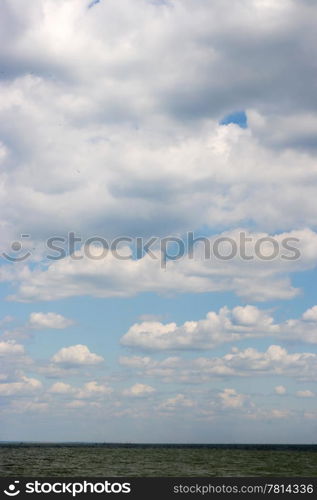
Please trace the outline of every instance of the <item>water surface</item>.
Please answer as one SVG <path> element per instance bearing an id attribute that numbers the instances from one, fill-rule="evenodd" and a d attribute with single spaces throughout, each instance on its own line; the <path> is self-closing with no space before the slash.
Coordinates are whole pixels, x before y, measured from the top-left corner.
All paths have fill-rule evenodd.
<path id="1" fill-rule="evenodd" d="M 120 476 L 131 477 L 161 477 L 165 476 L 180 477 L 201 477 L 216 476 L 221 477 L 266 476 L 317 477 L 317 446 L 281 445 L 149 445 L 91 444 L 61 444 L 57 445 L 41 444 L 0 444 L 0 477 L 18 476 L 47 477 L 51 476 L 62 477 L 116 477 Z"/>

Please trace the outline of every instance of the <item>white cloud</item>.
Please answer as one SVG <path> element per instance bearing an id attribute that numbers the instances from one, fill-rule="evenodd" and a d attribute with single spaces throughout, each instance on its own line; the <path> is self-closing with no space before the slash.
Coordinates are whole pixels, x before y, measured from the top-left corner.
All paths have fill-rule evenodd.
<path id="1" fill-rule="evenodd" d="M 78 408 L 82 408 L 86 406 L 86 403 L 84 401 L 78 400 L 74 400 L 70 402 L 65 405 L 69 408 L 77 409 Z"/>
<path id="2" fill-rule="evenodd" d="M 61 349 L 52 357 L 52 361 L 57 364 L 73 366 L 88 365 L 94 365 L 103 362 L 103 357 L 91 352 L 87 346 L 78 344 L 73 346 L 65 347 Z"/>
<path id="3" fill-rule="evenodd" d="M 6 396 L 23 395 L 31 393 L 37 392 L 42 389 L 42 383 L 38 380 L 33 378 L 29 378 L 25 376 L 21 376 L 20 380 L 16 382 L 0 383 L 0 396 Z"/>
<path id="4" fill-rule="evenodd" d="M 64 317 L 64 316 L 52 312 L 46 313 L 36 312 L 30 313 L 29 323 L 32 328 L 39 329 L 45 328 L 54 329 L 63 329 L 73 324 L 73 321 Z"/>
<path id="5" fill-rule="evenodd" d="M 99 397 L 111 394 L 113 391 L 113 389 L 107 385 L 103 385 L 99 384 L 95 381 L 91 381 L 84 384 L 84 385 L 81 389 L 80 388 L 75 396 L 79 399 L 88 399 L 94 397 Z"/>
<path id="6" fill-rule="evenodd" d="M 311 55 L 315 46 L 315 24 L 317 9 L 313 2 L 285 1 L 279 6 L 252 0 L 245 0 L 243 7 L 236 5 L 228 19 L 226 2 L 206 2 L 198 7 L 196 0 L 177 0 L 172 3 L 124 0 L 120 10 L 115 0 L 108 0 L 89 10 L 85 2 L 71 0 L 58 4 L 53 0 L 42 0 L 34 4 L 13 0 L 1 2 L 2 29 L 0 44 L 0 61 L 3 72 L 0 88 L 0 107 L 1 214 L 8 236 L 20 234 L 27 226 L 35 240 L 70 230 L 95 233 L 107 226 L 107 235 L 123 234 L 130 230 L 143 235 L 181 232 L 203 226 L 229 226 L 251 222 L 262 229 L 290 228 L 316 225 L 316 180 L 314 151 L 309 142 L 315 128 L 316 114 L 311 104 L 315 96 L 316 69 Z M 235 125 L 219 126 L 218 122 L 225 114 L 239 109 L 247 109 L 251 128 L 244 130 Z M 294 74 L 301 74 L 300 80 L 289 77 Z M 302 131 L 297 144 L 298 131 Z"/>
<path id="7" fill-rule="evenodd" d="M 153 387 L 142 383 L 137 383 L 130 387 L 131 388 L 125 389 L 123 391 L 123 395 L 126 396 L 137 397 L 141 397 L 146 396 L 152 394 L 157 391 Z"/>
<path id="8" fill-rule="evenodd" d="M 248 113 L 248 123 L 253 133 L 262 143 L 274 148 L 296 148 L 300 150 L 315 150 L 316 146 L 314 139 L 317 123 L 317 116 L 315 110 L 307 110 L 306 112 L 294 113 L 282 116 L 275 113 L 270 113 L 267 109 L 265 114 L 249 108 Z"/>
<path id="9" fill-rule="evenodd" d="M 278 333 L 278 326 L 273 324 L 273 318 L 268 315 L 264 312 L 253 306 L 248 305 L 244 307 L 236 307 L 231 311 L 226 307 L 221 308 L 218 314 L 214 312 L 209 312 L 204 320 L 196 321 L 186 321 L 183 325 L 178 327 L 175 323 L 163 324 L 159 322 L 145 322 L 131 326 L 128 331 L 121 339 L 121 344 L 125 346 L 151 350 L 182 349 L 210 349 L 219 344 L 227 342 L 234 342 L 251 337 L 274 335 Z"/>
<path id="10" fill-rule="evenodd" d="M 0 341 L 0 357 L 19 356 L 24 354 L 24 346 L 20 344 L 18 344 L 14 341 Z"/>
<path id="11" fill-rule="evenodd" d="M 50 392 L 54 394 L 69 394 L 73 393 L 74 390 L 72 386 L 63 382 L 55 382 L 51 387 L 49 391 Z"/>
<path id="12" fill-rule="evenodd" d="M 158 408 L 159 410 L 168 411 L 173 411 L 177 409 L 186 408 L 192 408 L 195 406 L 195 402 L 191 399 L 187 397 L 183 394 L 178 394 L 174 397 L 169 398 L 161 403 Z"/>
<path id="13" fill-rule="evenodd" d="M 164 324 L 156 321 L 137 323 L 131 326 L 121 339 L 121 345 L 146 350 L 164 350 L 211 349 L 222 343 L 234 343 L 249 338 L 272 337 L 285 340 L 296 340 L 317 344 L 317 319 L 315 319 L 316 306 L 304 313 L 300 319 L 291 319 L 279 324 L 266 312 L 252 305 L 234 307 L 231 311 L 226 307 L 221 308 L 218 314 L 212 311 L 208 313 L 205 319 L 197 321 L 187 321 L 178 327 L 176 323 Z"/>
<path id="14" fill-rule="evenodd" d="M 286 321 L 280 325 L 280 336 L 282 339 L 297 340 L 310 343 L 315 344 L 317 343 L 317 318 L 315 318 L 316 310 L 316 305 L 314 307 L 305 311 L 300 319 L 291 319 Z"/>
<path id="15" fill-rule="evenodd" d="M 272 408 L 274 409 L 263 409 L 259 408 L 254 410 L 249 411 L 246 415 L 247 418 L 254 420 L 281 420 L 289 418 L 292 414 L 293 413 L 289 410 Z"/>
<path id="16" fill-rule="evenodd" d="M 76 399 L 74 400 L 69 402 L 65 404 L 66 409 L 67 408 L 74 409 L 78 409 L 83 408 L 96 410 L 95 409 L 103 408 L 100 402 L 96 401 L 82 400 Z"/>
<path id="17" fill-rule="evenodd" d="M 267 418 L 280 419 L 284 419 L 290 416 L 290 411 L 289 410 L 273 409 L 267 413 Z"/>
<path id="18" fill-rule="evenodd" d="M 36 397 L 35 399 L 31 400 L 20 399 L 11 401 L 10 408 L 9 406 L 10 412 L 18 413 L 22 413 L 28 412 L 32 413 L 36 415 L 40 412 L 45 412 L 49 409 L 49 405 L 47 402 L 38 400 Z"/>
<path id="19" fill-rule="evenodd" d="M 317 358 L 316 354 L 310 353 L 288 353 L 286 349 L 278 345 L 272 345 L 264 352 L 260 352 L 253 348 L 248 348 L 243 351 L 237 351 L 225 355 L 222 359 L 224 365 L 233 369 L 238 374 L 256 373 L 263 374 L 281 374 L 285 373 L 292 374 L 292 373 L 303 376 L 308 375 L 312 376 L 311 369 L 312 367 L 315 371 L 317 367 Z M 212 369 L 213 360 L 211 360 L 210 366 Z"/>
<path id="20" fill-rule="evenodd" d="M 273 318 L 268 316 L 257 308 L 250 305 L 248 305 L 243 307 L 239 306 L 235 307 L 232 311 L 232 316 L 235 323 L 242 326 L 255 328 L 259 326 L 259 325 L 263 326 L 270 327 L 273 322 Z"/>
<path id="21" fill-rule="evenodd" d="M 310 390 L 303 390 L 301 391 L 297 391 L 296 394 L 298 397 L 305 398 L 310 398 L 315 397 L 315 394 Z"/>
<path id="22" fill-rule="evenodd" d="M 81 370 L 81 365 L 56 364 L 53 362 L 45 362 L 40 364 L 36 366 L 37 371 L 40 375 L 44 376 L 49 379 L 60 379 L 71 376 L 78 376 Z"/>
<path id="23" fill-rule="evenodd" d="M 146 292 L 153 292 L 166 294 L 191 292 L 192 293 L 231 291 L 242 297 L 255 301 L 262 301 L 274 299 L 290 299 L 298 294 L 299 290 L 292 287 L 289 278 L 290 273 L 311 269 L 317 265 L 317 234 L 308 229 L 273 235 L 265 233 L 252 233 L 241 229 L 215 235 L 209 240 L 212 249 L 219 237 L 231 238 L 239 250 L 232 260 L 220 260 L 215 257 L 213 251 L 210 259 L 204 259 L 204 248 L 197 246 L 192 260 L 187 254 L 180 260 L 167 262 L 166 269 L 162 269 L 159 249 L 153 250 L 156 260 L 147 255 L 137 261 L 131 258 L 119 261 L 112 253 L 108 253 L 103 259 L 95 260 L 88 257 L 81 248 L 74 256 L 84 256 L 78 260 L 69 256 L 49 264 L 44 268 L 40 265 L 31 271 L 27 268 L 15 268 L 14 276 L 6 278 L 19 283 L 18 293 L 10 298 L 23 301 L 54 300 L 75 296 L 88 295 L 96 297 L 127 297 Z M 255 242 L 267 237 L 274 238 L 279 248 L 278 256 L 271 261 L 259 259 L 255 253 Z M 288 243 L 300 251 L 300 258 L 296 260 L 289 260 L 282 257 L 290 257 L 294 254 L 285 248 L 285 241 L 289 238 L 294 239 Z M 244 245 L 247 257 L 253 257 L 253 261 L 241 259 L 239 255 Z M 242 232 L 250 240 L 244 244 L 241 240 Z M 265 254 L 265 244 L 261 251 Z M 268 248 L 270 253 L 273 248 Z"/>
<path id="24" fill-rule="evenodd" d="M 113 389 L 107 385 L 98 383 L 97 381 L 89 381 L 81 387 L 75 387 L 63 382 L 57 382 L 50 387 L 49 391 L 51 394 L 67 396 L 75 398 L 76 402 L 87 399 L 88 400 L 97 400 L 102 398 L 113 393 Z M 70 407 L 74 406 L 71 403 Z M 73 404 L 76 406 L 76 403 Z"/>
<path id="25" fill-rule="evenodd" d="M 317 263 L 317 234 L 309 229 L 271 235 L 267 233 L 251 233 L 246 230 L 238 229 L 213 236 L 209 240 L 212 251 L 211 258 L 205 260 L 203 245 L 196 245 L 193 260 L 187 255 L 176 261 L 168 261 L 165 270 L 161 265 L 161 254 L 158 249 L 153 249 L 154 259 L 147 255 L 140 259 L 119 260 L 110 252 L 103 259 L 95 260 L 85 255 L 83 248 L 75 253 L 76 259 L 70 256 L 47 264 L 44 268 L 42 264 L 30 270 L 26 266 L 13 268 L 5 279 L 16 282 L 19 286 L 17 294 L 10 296 L 11 299 L 23 301 L 54 300 L 75 296 L 88 295 L 96 297 L 127 297 L 146 292 L 155 292 L 160 294 L 218 292 L 230 291 L 248 300 L 259 301 L 278 299 L 289 299 L 295 297 L 301 290 L 292 287 L 290 280 L 291 273 L 313 269 Z M 219 260 L 214 255 L 213 246 L 220 236 L 233 240 L 237 248 L 236 256 L 231 260 Z M 268 238 L 274 238 L 279 249 L 277 257 L 271 260 L 261 260 L 255 252 L 256 241 Z M 295 253 L 285 248 L 287 242 L 301 253 L 299 259 L 289 260 Z M 272 253 L 272 245 L 266 243 L 261 246 L 261 254 Z M 240 259 L 243 252 L 254 260 Z M 243 243 L 242 233 L 249 241 Z M 77 260 L 80 255 L 82 259 Z"/>
<path id="26" fill-rule="evenodd" d="M 311 322 L 317 322 L 317 306 L 315 306 L 305 311 L 305 312 L 302 316 L 303 320 Z"/>
<path id="27" fill-rule="evenodd" d="M 236 390 L 231 388 L 227 388 L 217 395 L 220 398 L 222 406 L 225 408 L 242 408 L 247 398 L 247 396 L 243 394 L 238 394 Z"/>
<path id="28" fill-rule="evenodd" d="M 275 389 L 275 393 L 279 395 L 284 395 L 286 392 L 286 388 L 284 386 L 280 385 L 278 386 L 276 386 Z"/>
<path id="29" fill-rule="evenodd" d="M 176 381 L 186 383 L 209 383 L 214 377 L 244 377 L 283 376 L 294 377 L 299 380 L 317 380 L 317 355 L 310 352 L 290 353 L 284 348 L 278 345 L 271 345 L 264 353 L 252 347 L 241 350 L 235 348 L 229 353 L 221 357 L 199 357 L 188 360 L 177 357 L 171 357 L 161 360 L 156 360 L 150 357 L 141 357 L 137 356 L 120 358 L 120 364 L 136 372 L 138 376 L 151 377 L 156 377 L 165 382 Z"/>

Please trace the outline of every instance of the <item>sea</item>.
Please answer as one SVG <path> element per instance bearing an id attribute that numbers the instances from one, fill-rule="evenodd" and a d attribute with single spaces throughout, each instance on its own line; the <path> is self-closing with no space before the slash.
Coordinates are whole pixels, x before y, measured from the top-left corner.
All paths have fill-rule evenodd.
<path id="1" fill-rule="evenodd" d="M 317 445 L 266 445 L 190 444 L 146 444 L 76 443 L 0 443 L 0 477 L 147 477 L 266 477 L 317 477 Z"/>

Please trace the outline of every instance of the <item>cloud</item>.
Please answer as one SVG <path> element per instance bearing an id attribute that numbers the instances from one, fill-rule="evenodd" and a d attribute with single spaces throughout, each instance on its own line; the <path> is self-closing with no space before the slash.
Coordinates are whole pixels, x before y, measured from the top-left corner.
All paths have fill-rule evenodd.
<path id="1" fill-rule="evenodd" d="M 95 365 L 103 362 L 103 357 L 91 352 L 87 346 L 78 344 L 73 346 L 65 347 L 59 350 L 52 358 L 52 360 L 54 363 L 66 366 L 74 366 Z"/>
<path id="2" fill-rule="evenodd" d="M 131 326 L 127 332 L 122 336 L 120 341 L 123 346 L 136 349 L 159 351 L 164 350 L 187 350 L 212 349 L 216 346 L 225 343 L 233 343 L 250 338 L 272 337 L 285 340 L 296 340 L 317 344 L 317 325 L 316 306 L 304 312 L 300 319 L 291 319 L 279 324 L 274 322 L 273 317 L 255 306 L 247 305 L 245 306 L 238 306 L 230 310 L 226 307 L 221 308 L 218 314 L 212 311 L 208 313 L 205 319 L 197 321 L 187 321 L 178 327 L 176 323 L 164 324 L 156 321 L 137 323 Z"/>
<path id="3" fill-rule="evenodd" d="M 273 409 L 266 413 L 266 418 L 281 419 L 283 419 L 289 417 L 291 412 L 289 410 Z"/>
<path id="4" fill-rule="evenodd" d="M 179 357 L 171 357 L 161 360 L 156 360 L 148 356 L 143 357 L 137 356 L 128 357 L 124 356 L 119 359 L 120 364 L 140 376 L 158 378 L 165 382 L 199 383 L 208 383 L 216 377 L 224 378 L 284 376 L 293 377 L 299 380 L 317 380 L 317 355 L 310 352 L 290 353 L 280 345 L 270 345 L 267 350 L 263 352 L 251 347 L 241 350 L 234 348 L 228 353 L 221 357 L 201 357 L 190 359 L 183 359 Z"/>
<path id="5" fill-rule="evenodd" d="M 312 391 L 308 390 L 301 390 L 303 391 L 298 391 L 296 392 L 296 396 L 303 398 L 310 398 L 315 397 L 315 395 Z"/>
<path id="6" fill-rule="evenodd" d="M 79 388 L 63 382 L 58 382 L 52 385 L 48 392 L 57 395 L 69 396 L 76 399 L 78 401 L 84 399 L 96 399 L 104 397 L 102 396 L 110 395 L 113 391 L 113 389 L 107 385 L 99 383 L 95 381 L 89 381 Z"/>
<path id="7" fill-rule="evenodd" d="M 24 354 L 24 346 L 20 344 L 18 344 L 14 341 L 0 341 L 0 357 L 20 356 Z"/>
<path id="8" fill-rule="evenodd" d="M 281 420 L 286 419 L 292 416 L 292 412 L 290 410 L 284 409 L 275 409 L 277 408 L 269 409 L 264 409 L 260 408 L 252 411 L 252 410 L 247 413 L 246 418 L 253 420 Z"/>
<path id="9" fill-rule="evenodd" d="M 279 395 L 284 395 L 286 392 L 286 388 L 284 386 L 280 385 L 278 386 L 276 386 L 275 389 L 275 393 Z"/>
<path id="10" fill-rule="evenodd" d="M 58 383 L 54 383 L 48 391 L 54 394 L 69 394 L 73 393 L 74 390 L 72 386 L 63 382 L 56 382 Z"/>
<path id="11" fill-rule="evenodd" d="M 67 407 L 73 409 L 82 408 L 86 406 L 86 403 L 84 401 L 78 400 L 74 400 L 66 404 Z"/>
<path id="12" fill-rule="evenodd" d="M 49 407 L 49 405 L 47 402 L 39 400 L 36 398 L 32 399 L 34 400 L 27 400 L 23 399 L 15 400 L 11 401 L 11 403 L 9 409 L 10 413 L 19 413 L 24 414 L 22 413 L 29 412 L 35 414 L 33 415 L 38 415 L 39 413 L 48 411 Z"/>
<path id="13" fill-rule="evenodd" d="M 196 0 L 168 2 L 124 1 L 120 10 L 115 0 L 107 0 L 88 10 L 88 3 L 72 0 L 58 4 L 53 0 L 46 0 L 25 6 L 22 0 L 1 2 L 0 62 L 2 69 L 0 91 L 0 108 L 1 215 L 8 236 L 21 234 L 27 226 L 36 240 L 70 230 L 95 233 L 106 227 L 109 235 L 125 234 L 176 233 L 199 227 L 230 226 L 245 222 L 269 230 L 316 225 L 316 185 L 314 149 L 311 145 L 317 114 L 314 106 L 316 69 L 311 56 L 315 46 L 315 25 L 317 9 L 313 2 L 298 3 L 288 0 L 279 6 L 254 0 L 245 0 L 243 6 L 233 6 L 232 16 L 228 19 L 226 2 L 207 2 L 197 8 Z M 235 110 L 247 110 L 249 129 L 242 130 L 238 125 L 218 125 L 222 118 Z M 302 75 L 300 79 L 289 78 L 294 74 Z"/>
<path id="14" fill-rule="evenodd" d="M 295 414 L 285 409 L 253 409 L 235 387 L 233 379 L 270 377 L 270 387 L 281 387 L 279 377 L 293 377 L 302 382 L 317 380 L 316 355 L 295 346 L 317 342 L 317 305 L 298 317 L 279 321 L 272 310 L 263 311 L 255 302 L 295 299 L 300 294 L 298 273 L 317 268 L 317 207 L 316 132 L 317 122 L 316 87 L 317 67 L 315 61 L 317 6 L 315 1 L 244 0 L 240 2 L 183 0 L 164 1 L 132 0 L 84 0 L 26 2 L 22 0 L 2 0 L 0 10 L 0 202 L 1 249 L 12 257 L 31 251 L 30 259 L 14 266 L 1 254 L 0 281 L 12 284 L 12 299 L 26 302 L 60 300 L 71 297 L 132 297 L 138 294 L 229 293 L 252 305 L 210 312 L 203 318 L 176 323 L 161 318 L 145 317 L 123 332 L 122 344 L 129 348 L 153 351 L 153 356 L 134 356 L 121 358 L 122 368 L 136 380 L 153 376 L 153 389 L 158 382 L 207 383 L 221 379 L 227 381 L 215 404 L 207 407 L 204 414 L 251 411 L 260 419 L 287 419 Z M 211 234 L 210 242 L 218 235 L 237 239 L 237 227 L 245 228 L 247 237 L 298 238 L 302 257 L 296 261 L 243 262 L 238 258 L 228 262 L 198 258 L 169 262 L 163 270 L 150 257 L 118 261 L 109 256 L 103 261 L 85 259 L 75 262 L 68 256 L 55 263 L 45 259 L 45 240 L 53 235 L 66 236 L 70 230 L 83 237 L 99 235 L 109 239 L 118 236 L 182 235 L 189 229 Z M 87 376 L 86 366 L 98 366 L 104 359 L 84 345 L 61 348 L 49 362 L 28 360 L 20 343 L 7 340 L 25 335 L 24 327 L 5 332 L 0 344 L 2 391 L 20 395 L 11 408 L 34 412 L 47 408 L 48 403 L 37 398 L 36 379 L 21 374 L 27 365 L 34 372 L 59 379 L 47 390 L 47 399 L 75 409 L 97 406 L 112 390 L 101 380 L 68 384 L 69 376 Z M 66 328 L 72 321 L 57 313 L 32 313 L 28 328 Z M 169 393 L 161 409 L 198 412 L 198 404 L 189 395 Z M 244 343 L 226 354 L 219 350 L 196 357 L 192 355 L 161 357 L 169 350 L 215 349 L 223 343 L 233 344 Z M 146 415 L 147 397 L 136 400 L 131 409 L 116 408 L 136 418 Z M 247 128 L 225 123 L 224 117 L 239 111 L 246 114 Z M 20 252 L 11 243 L 21 237 L 23 248 Z M 263 338 L 252 347 L 246 348 L 251 339 Z M 161 401 L 160 388 L 150 400 L 157 400 Z"/>
<path id="15" fill-rule="evenodd" d="M 279 375 L 285 374 L 305 377 L 305 376 L 316 376 L 316 368 L 317 356 L 312 353 L 288 353 L 286 349 L 278 345 L 270 345 L 266 351 L 261 352 L 253 348 L 248 348 L 242 351 L 236 349 L 231 353 L 224 355 L 223 358 L 197 360 L 197 364 L 204 368 L 212 373 L 214 369 L 225 368 L 232 370 L 234 374 L 245 376 L 249 374 L 253 376 L 257 373 L 264 375 L 270 375 L 274 374 Z"/>
<path id="16" fill-rule="evenodd" d="M 301 291 L 291 286 L 290 273 L 313 269 L 317 263 L 317 234 L 309 229 L 305 229 L 272 235 L 265 233 L 253 233 L 240 229 L 215 235 L 208 240 L 211 248 L 222 238 L 229 238 L 237 248 L 236 256 L 229 260 L 217 259 L 212 250 L 210 258 L 206 259 L 203 246 L 197 245 L 193 260 L 188 253 L 179 260 L 169 260 L 166 264 L 166 268 L 162 268 L 161 252 L 157 249 L 153 251 L 154 259 L 147 255 L 137 260 L 131 257 L 124 260 L 117 259 L 111 252 L 102 259 L 92 259 L 84 252 L 84 248 L 72 255 L 45 265 L 33 266 L 32 270 L 18 267 L 5 278 L 18 284 L 18 291 L 10 299 L 23 301 L 54 300 L 85 295 L 104 298 L 111 297 L 128 297 L 147 292 L 153 292 L 161 294 L 219 292 L 230 291 L 246 299 L 257 301 L 294 298 Z M 255 254 L 256 242 L 265 240 L 261 248 L 262 255 L 272 254 L 272 245 L 266 240 L 273 237 L 279 249 L 276 259 L 268 260 L 261 259 Z M 294 251 L 287 250 L 286 245 L 292 245 L 300 253 L 300 258 L 294 260 Z M 239 258 L 244 251 L 248 259 Z M 244 244 L 241 234 L 249 241 Z"/>
<path id="17" fill-rule="evenodd" d="M 302 317 L 304 321 L 306 321 L 313 322 L 313 323 L 317 322 L 317 306 L 314 306 L 303 313 Z"/>
<path id="18" fill-rule="evenodd" d="M 54 329 L 62 329 L 66 328 L 74 323 L 72 320 L 66 318 L 62 315 L 50 312 L 48 313 L 35 312 L 30 314 L 29 322 L 30 328 L 41 329 L 45 328 Z"/>
<path id="19" fill-rule="evenodd" d="M 234 389 L 227 388 L 217 395 L 220 398 L 222 406 L 225 408 L 239 408 L 243 407 L 247 397 L 246 396 L 242 394 L 238 394 L 236 390 Z"/>
<path id="20" fill-rule="evenodd" d="M 38 380 L 33 378 L 29 378 L 25 376 L 21 376 L 20 380 L 16 382 L 0 383 L 0 396 L 6 396 L 25 395 L 31 393 L 37 392 L 42 389 L 42 383 Z"/>
<path id="21" fill-rule="evenodd" d="M 251 129 L 253 134 L 261 143 L 277 149 L 292 148 L 315 153 L 316 149 L 316 144 L 314 140 L 314 136 L 317 125 L 317 115 L 315 110 L 309 110 L 297 113 L 288 114 L 283 116 L 275 113 L 264 112 L 260 113 L 256 110 L 248 109 L 248 124 Z"/>
<path id="22" fill-rule="evenodd" d="M 173 411 L 177 409 L 192 408 L 195 406 L 195 402 L 191 399 L 186 397 L 185 395 L 180 393 L 181 394 L 178 394 L 174 397 L 169 398 L 161 403 L 158 408 L 159 410 L 168 411 L 168 412 Z"/>
<path id="23" fill-rule="evenodd" d="M 39 374 L 46 377 L 48 379 L 61 379 L 65 377 L 74 376 L 79 375 L 80 371 L 81 365 L 56 364 L 53 362 L 48 362 L 44 361 L 43 363 L 37 365 L 36 369 Z"/>
<path id="24" fill-rule="evenodd" d="M 145 384 L 139 383 L 137 383 L 130 387 L 131 388 L 125 389 L 123 390 L 123 394 L 124 396 L 137 397 L 143 397 L 152 394 L 157 391 L 153 388 L 154 387 Z"/>
<path id="25" fill-rule="evenodd" d="M 296 340 L 309 343 L 316 344 L 317 342 L 317 324 L 316 305 L 303 313 L 302 317 L 299 319 L 291 319 L 286 321 L 280 325 L 281 338 L 292 340 Z"/>
<path id="26" fill-rule="evenodd" d="M 91 381 L 84 384 L 84 385 L 81 389 L 77 391 L 76 397 L 79 399 L 87 399 L 96 397 L 100 397 L 111 394 L 113 391 L 113 389 L 107 385 L 103 385 L 99 384 L 95 381 Z"/>
<path id="27" fill-rule="evenodd" d="M 163 324 L 159 322 L 145 322 L 133 325 L 121 339 L 121 344 L 125 346 L 150 350 L 187 349 L 211 349 L 219 344 L 229 342 L 234 342 L 251 337 L 274 335 L 278 332 L 278 327 L 273 324 L 273 318 L 268 315 L 264 312 L 253 306 L 248 305 L 244 307 L 238 306 L 231 311 L 226 307 L 221 308 L 218 314 L 214 312 L 209 312 L 204 320 L 196 321 L 187 321 L 183 325 L 178 327 L 175 323 Z"/>

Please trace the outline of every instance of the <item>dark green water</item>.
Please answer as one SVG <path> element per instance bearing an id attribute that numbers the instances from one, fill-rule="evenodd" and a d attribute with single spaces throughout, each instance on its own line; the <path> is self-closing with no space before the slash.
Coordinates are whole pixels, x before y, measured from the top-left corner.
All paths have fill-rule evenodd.
<path id="1" fill-rule="evenodd" d="M 176 476 L 189 477 L 205 477 L 210 476 L 227 477 L 252 476 L 259 477 L 268 476 L 275 477 L 282 476 L 317 477 L 317 446 L 292 446 L 238 445 L 234 446 L 220 445 L 193 446 L 179 445 L 61 445 L 28 445 L 0 444 L 0 477 L 20 476 L 47 477 L 52 476 L 77 477 L 81 476 L 92 477 L 113 477 L 117 476 L 134 477 Z"/>

